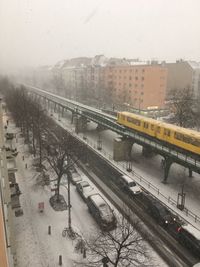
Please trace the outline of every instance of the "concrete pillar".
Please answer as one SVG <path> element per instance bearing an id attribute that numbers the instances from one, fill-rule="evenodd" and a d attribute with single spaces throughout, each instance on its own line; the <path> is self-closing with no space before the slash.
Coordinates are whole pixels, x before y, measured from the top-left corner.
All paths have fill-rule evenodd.
<path id="1" fill-rule="evenodd" d="M 75 118 L 74 116 L 75 128 L 76 133 L 83 132 L 86 130 L 87 126 L 87 118 L 80 116 L 76 116 Z"/>
<path id="2" fill-rule="evenodd" d="M 113 155 L 113 159 L 116 161 L 130 160 L 131 156 L 131 151 L 133 143 L 134 142 L 130 139 L 124 139 L 120 137 L 114 139 Z"/>

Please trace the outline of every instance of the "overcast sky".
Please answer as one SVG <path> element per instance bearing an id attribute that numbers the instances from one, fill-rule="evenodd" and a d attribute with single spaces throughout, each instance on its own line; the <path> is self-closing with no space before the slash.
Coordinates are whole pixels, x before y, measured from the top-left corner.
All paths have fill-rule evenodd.
<path id="1" fill-rule="evenodd" d="M 85 56 L 93 57 L 97 54 L 103 54 L 108 57 L 119 57 L 149 59 L 158 59 L 170 61 L 174 61 L 180 58 L 200 61 L 200 0 L 0 0 L 0 71 L 27 66 L 32 66 L 54 64 L 60 60 L 74 57 Z"/>

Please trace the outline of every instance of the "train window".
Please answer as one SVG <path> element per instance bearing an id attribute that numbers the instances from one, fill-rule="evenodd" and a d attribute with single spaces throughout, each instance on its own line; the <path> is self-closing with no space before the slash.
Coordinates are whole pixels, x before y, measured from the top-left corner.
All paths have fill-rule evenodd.
<path id="1" fill-rule="evenodd" d="M 154 128 L 154 125 L 152 123 L 151 125 L 151 129 L 153 132 Z"/>
<path id="2" fill-rule="evenodd" d="M 182 142 L 183 138 L 183 134 L 176 132 L 174 134 L 174 138 L 178 140 L 181 140 Z"/>
<path id="3" fill-rule="evenodd" d="M 185 135 L 183 135 L 183 141 L 186 143 L 190 144 L 191 142 L 191 138 L 189 136 Z"/>
<path id="4" fill-rule="evenodd" d="M 157 126 L 156 132 L 159 133 L 160 133 L 160 126 Z"/>
<path id="5" fill-rule="evenodd" d="M 171 137 L 170 136 L 170 130 L 166 129 L 164 129 L 164 135 Z"/>
<path id="6" fill-rule="evenodd" d="M 144 128 L 148 129 L 148 123 L 146 122 L 144 122 L 144 126 L 143 124 Z"/>
<path id="7" fill-rule="evenodd" d="M 193 138 L 191 140 L 191 144 L 195 146 L 200 147 L 200 140 Z"/>
<path id="8" fill-rule="evenodd" d="M 182 133 L 175 132 L 174 137 L 178 140 L 180 140 L 186 143 L 191 144 L 195 146 L 200 147 L 200 140 L 196 139 L 186 135 L 180 134 Z"/>
<path id="9" fill-rule="evenodd" d="M 121 115 L 121 116 L 124 121 L 126 117 L 124 116 L 126 115 Z"/>
<path id="10" fill-rule="evenodd" d="M 127 117 L 127 121 L 132 123 L 138 126 L 140 126 L 140 121 L 137 119 L 131 117 Z"/>

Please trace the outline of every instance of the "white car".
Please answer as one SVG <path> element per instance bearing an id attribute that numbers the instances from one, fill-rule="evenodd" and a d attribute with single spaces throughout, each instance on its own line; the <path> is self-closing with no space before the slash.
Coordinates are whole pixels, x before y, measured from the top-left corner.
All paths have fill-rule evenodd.
<path id="1" fill-rule="evenodd" d="M 82 181 L 82 179 L 81 175 L 77 172 L 73 172 L 71 177 L 71 181 L 73 185 L 75 185 L 80 182 Z"/>
<path id="2" fill-rule="evenodd" d="M 94 188 L 92 187 L 91 186 L 87 181 L 82 181 L 76 184 L 76 188 L 79 193 L 84 200 L 86 200 L 88 196 L 91 196 L 89 195 L 94 194 Z"/>
<path id="3" fill-rule="evenodd" d="M 120 186 L 125 190 L 129 192 L 132 196 L 140 194 L 142 191 L 141 187 L 130 177 L 126 175 L 122 175 L 120 179 Z"/>

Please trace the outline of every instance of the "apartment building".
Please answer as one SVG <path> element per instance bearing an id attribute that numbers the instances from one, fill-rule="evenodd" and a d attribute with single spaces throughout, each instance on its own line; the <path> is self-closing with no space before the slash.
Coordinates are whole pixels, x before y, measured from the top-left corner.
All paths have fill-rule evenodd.
<path id="1" fill-rule="evenodd" d="M 154 64 L 150 65 L 144 64 L 139 65 L 137 61 L 135 65 L 129 65 L 109 66 L 105 67 L 103 72 L 104 86 L 106 89 L 108 98 L 109 98 L 116 103 L 129 105 L 137 109 L 159 109 L 164 107 L 165 99 L 167 76 L 167 68 L 159 64 Z"/>
<path id="2" fill-rule="evenodd" d="M 179 60 L 173 63 L 167 63 L 166 66 L 168 70 L 167 89 L 167 95 L 169 95 L 171 90 L 176 89 L 181 90 L 186 88 L 190 88 L 194 93 L 195 98 L 196 98 L 200 99 L 200 63 L 193 61 L 189 61 Z"/>

